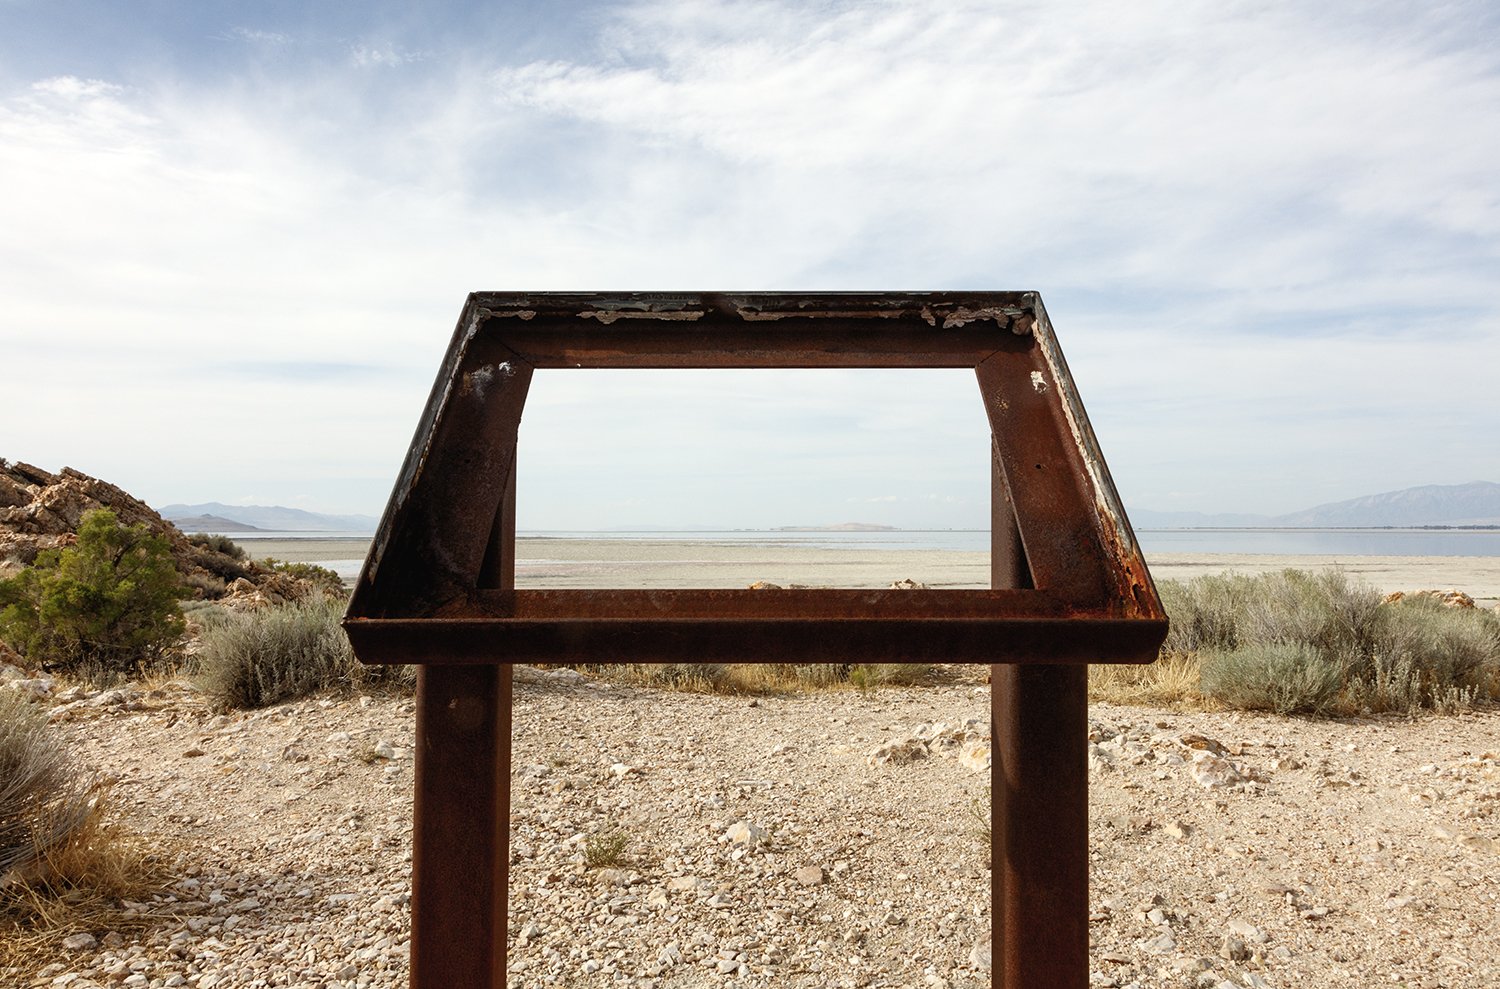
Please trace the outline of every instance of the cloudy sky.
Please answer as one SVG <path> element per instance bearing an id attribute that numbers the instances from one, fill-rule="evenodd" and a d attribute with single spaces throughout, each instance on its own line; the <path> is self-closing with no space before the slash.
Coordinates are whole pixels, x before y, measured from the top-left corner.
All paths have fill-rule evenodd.
<path id="1" fill-rule="evenodd" d="M 1042 293 L 1128 508 L 1272 513 L 1417 484 L 1500 479 L 1500 10 L 1493 2 L 1146 0 L 1094 2 L 664 2 L 459 4 L 0 0 L 0 456 L 102 475 L 155 504 L 217 500 L 377 514 L 389 492 L 464 297 L 469 290 L 779 290 L 1034 289 Z M 985 525 L 988 444 L 973 377 L 961 372 L 616 373 L 538 374 L 522 431 L 521 527 L 675 524 L 771 525 L 859 520 L 906 525 Z"/>

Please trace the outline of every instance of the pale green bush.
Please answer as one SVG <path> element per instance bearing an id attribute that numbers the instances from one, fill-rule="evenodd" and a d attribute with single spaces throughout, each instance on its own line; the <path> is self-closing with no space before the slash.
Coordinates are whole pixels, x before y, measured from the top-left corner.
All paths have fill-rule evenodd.
<path id="1" fill-rule="evenodd" d="M 306 599 L 244 613 L 232 613 L 219 617 L 203 630 L 197 659 L 199 685 L 220 706 L 238 708 L 262 707 L 332 688 L 351 689 L 368 686 L 410 687 L 414 682 L 414 669 L 400 666 L 366 666 L 358 661 L 340 624 L 344 608 L 342 601 L 314 594 Z"/>
<path id="2" fill-rule="evenodd" d="M 1232 707 L 1253 710 L 1269 710 L 1283 715 L 1297 713 L 1321 713 L 1331 706 L 1345 683 L 1341 668 L 1315 647 L 1305 643 L 1263 643 L 1244 646 L 1231 651 L 1205 653 L 1200 658 L 1201 689 L 1204 694 Z"/>

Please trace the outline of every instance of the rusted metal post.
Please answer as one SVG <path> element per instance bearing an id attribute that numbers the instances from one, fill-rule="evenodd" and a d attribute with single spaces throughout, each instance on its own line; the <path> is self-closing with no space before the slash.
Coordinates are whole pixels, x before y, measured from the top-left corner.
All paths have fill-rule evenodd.
<path id="1" fill-rule="evenodd" d="M 1088 983 L 1088 839 L 1086 740 L 1086 665 L 1037 666 L 998 664 L 991 667 L 993 743 L 992 794 L 992 941 L 994 985 L 1006 989 L 1085 989 Z"/>
<path id="2" fill-rule="evenodd" d="M 424 665 L 419 669 L 417 697 L 411 956 L 411 989 L 501 989 L 505 986 L 511 701 L 511 668 L 509 664 L 456 666 Z"/>
<path id="3" fill-rule="evenodd" d="M 511 664 L 517 662 L 680 660 L 686 662 L 935 661 L 992 665 L 993 967 L 996 984 L 1012 989 L 1084 989 L 1087 978 L 1086 662 L 1150 662 L 1167 632 L 1167 621 L 1039 297 L 1034 293 L 519 293 L 471 294 L 465 305 L 343 624 L 362 662 L 419 664 L 411 984 L 419 989 L 495 989 L 504 984 L 508 848 Z M 988 590 L 632 590 L 514 589 L 515 443 L 531 376 L 535 369 L 674 368 L 969 367 L 975 371 L 992 432 L 992 588 Z"/>
<path id="4" fill-rule="evenodd" d="M 996 439 L 992 434 L 991 538 L 990 560 L 992 589 L 1022 589 L 1034 587 L 1007 479 Z"/>

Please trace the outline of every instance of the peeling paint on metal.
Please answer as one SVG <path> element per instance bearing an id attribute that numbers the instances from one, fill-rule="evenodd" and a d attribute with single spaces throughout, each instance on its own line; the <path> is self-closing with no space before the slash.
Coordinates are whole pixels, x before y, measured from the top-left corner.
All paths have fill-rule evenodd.
<path id="1" fill-rule="evenodd" d="M 736 308 L 737 314 L 747 322 L 756 322 L 777 321 L 790 318 L 801 319 L 870 319 L 874 318 L 887 319 L 897 319 L 907 314 L 905 310 L 851 311 L 830 310 L 822 311 L 767 311 L 746 307 Z"/>
<path id="2" fill-rule="evenodd" d="M 992 320 L 1002 327 L 1009 325 L 1016 311 L 1008 307 L 983 307 L 975 309 L 960 306 L 952 312 L 945 315 L 942 324 L 945 329 L 961 327 L 973 322 Z"/>
<path id="3" fill-rule="evenodd" d="M 643 319 L 655 321 L 667 320 L 684 321 L 695 321 L 700 319 L 706 314 L 701 310 L 629 311 L 596 309 L 577 313 L 578 318 L 593 319 L 607 326 L 621 319 Z"/>
<path id="4" fill-rule="evenodd" d="M 1031 371 L 1030 376 L 1031 385 L 1037 393 L 1044 393 L 1049 389 L 1044 375 L 1039 371 Z"/>

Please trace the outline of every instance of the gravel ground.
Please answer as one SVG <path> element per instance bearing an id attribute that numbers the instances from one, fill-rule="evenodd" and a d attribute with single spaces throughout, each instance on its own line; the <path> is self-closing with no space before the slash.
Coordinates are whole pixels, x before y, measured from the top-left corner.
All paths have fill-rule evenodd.
<path id="1" fill-rule="evenodd" d="M 591 683 L 568 673 L 517 671 L 510 934 L 511 987 L 987 987 L 976 942 L 988 933 L 989 874 L 970 810 L 988 777 L 959 758 L 953 731 L 988 715 L 988 687 L 974 683 L 754 699 L 693 695 Z M 1092 982 L 1103 987 L 1492 987 L 1500 984 L 1500 880 L 1500 711 L 1460 716 L 1319 721 L 1094 705 L 1090 712 Z M 84 931 L 48 966 L 0 982 L 22 986 L 395 987 L 407 981 L 413 709 L 410 698 L 313 699 L 254 713 L 216 715 L 185 685 L 131 689 L 54 702 L 54 718 L 85 762 L 119 777 L 114 791 L 133 826 L 178 853 L 178 882 L 163 896 L 131 908 L 148 920 L 142 931 Z M 589 869 L 583 860 L 613 832 L 629 838 L 617 864 Z M 870 764 L 877 747 L 935 733 L 898 751 L 928 757 Z"/>

